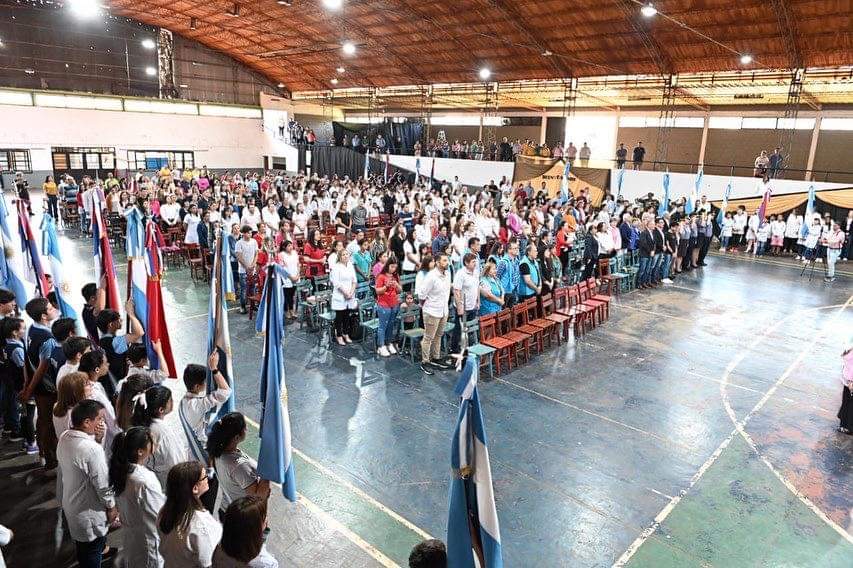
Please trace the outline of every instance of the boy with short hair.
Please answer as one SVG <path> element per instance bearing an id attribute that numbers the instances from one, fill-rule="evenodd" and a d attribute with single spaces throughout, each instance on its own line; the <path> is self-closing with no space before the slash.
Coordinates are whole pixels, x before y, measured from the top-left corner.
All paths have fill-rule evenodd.
<path id="1" fill-rule="evenodd" d="M 129 345 L 140 341 L 144 334 L 143 326 L 135 316 L 133 299 L 128 299 L 125 305 L 125 309 L 130 325 L 130 331 L 124 335 L 116 335 L 123 325 L 122 317 L 117 311 L 110 309 L 102 309 L 96 317 L 98 330 L 102 333 L 98 343 L 106 355 L 109 365 L 109 380 L 105 381 L 105 389 L 110 400 L 114 400 L 117 393 L 116 383 L 127 375 L 127 353 Z"/>
<path id="2" fill-rule="evenodd" d="M 83 354 L 91 350 L 92 343 L 88 337 L 71 336 L 62 345 L 62 349 L 65 356 L 65 363 L 57 370 L 56 383 L 58 387 L 64 377 L 69 374 L 78 370 L 80 360 Z"/>

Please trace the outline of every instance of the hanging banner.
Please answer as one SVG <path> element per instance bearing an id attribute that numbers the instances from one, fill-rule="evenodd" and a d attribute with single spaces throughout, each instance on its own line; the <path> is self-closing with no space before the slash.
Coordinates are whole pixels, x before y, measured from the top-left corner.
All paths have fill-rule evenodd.
<path id="1" fill-rule="evenodd" d="M 565 161 L 536 157 L 517 157 L 514 171 L 513 182 L 515 188 L 520 183 L 525 185 L 529 182 L 536 193 L 544 186 L 550 199 L 559 198 L 565 172 Z M 574 162 L 569 172 L 568 185 L 569 192 L 574 196 L 579 195 L 580 191 L 585 189 L 593 206 L 600 206 L 604 196 L 604 190 L 609 188 L 610 178 L 610 169 L 604 169 L 576 167 L 577 162 Z"/>

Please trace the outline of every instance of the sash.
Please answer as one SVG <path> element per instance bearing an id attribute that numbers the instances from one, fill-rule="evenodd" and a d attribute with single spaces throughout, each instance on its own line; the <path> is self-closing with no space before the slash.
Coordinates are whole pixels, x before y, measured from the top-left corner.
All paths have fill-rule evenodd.
<path id="1" fill-rule="evenodd" d="M 179 418 L 185 434 L 187 438 L 189 447 L 192 454 L 195 459 L 206 467 L 209 465 L 209 457 L 205 449 L 197 437 L 186 416 L 184 404 L 187 399 L 182 399 L 179 408 Z"/>

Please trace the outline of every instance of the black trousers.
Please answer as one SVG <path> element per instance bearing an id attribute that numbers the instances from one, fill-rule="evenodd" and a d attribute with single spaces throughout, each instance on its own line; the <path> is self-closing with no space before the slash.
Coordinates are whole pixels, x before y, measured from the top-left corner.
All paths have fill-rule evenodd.
<path id="1" fill-rule="evenodd" d="M 853 395 L 847 386 L 843 387 L 842 403 L 837 416 L 840 421 L 840 426 L 849 430 L 853 431 Z"/>
<path id="2" fill-rule="evenodd" d="M 351 325 L 353 310 L 346 308 L 342 310 L 335 310 L 334 331 L 336 337 L 349 336 L 351 332 Z"/>
<path id="3" fill-rule="evenodd" d="M 700 264 L 703 263 L 709 249 L 711 237 L 703 236 L 699 236 L 699 254 L 698 261 Z"/>

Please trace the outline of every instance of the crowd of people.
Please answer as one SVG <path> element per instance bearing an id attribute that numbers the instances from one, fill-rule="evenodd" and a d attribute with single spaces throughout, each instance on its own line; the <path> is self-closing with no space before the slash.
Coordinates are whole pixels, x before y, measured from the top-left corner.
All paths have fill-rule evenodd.
<path id="1" fill-rule="evenodd" d="M 217 233 L 232 239 L 232 261 L 243 310 L 267 263 L 281 263 L 290 277 L 284 281 L 287 320 L 297 317 L 295 288 L 300 281 L 329 279 L 335 344 L 351 343 L 360 287 L 368 287 L 376 301 L 378 355 L 385 358 L 399 352 L 400 309 L 418 309 L 423 325 L 420 368 L 427 376 L 452 364 L 441 354 L 441 339 L 450 318 L 456 321 L 449 353 L 460 351 L 462 323 L 546 294 L 562 284 L 597 275 L 602 261 L 638 259 L 637 288 L 648 289 L 671 283 L 681 273 L 702 268 L 716 234 L 725 253 L 744 247 L 755 254 L 794 254 L 810 259 L 825 253 L 829 265 L 849 256 L 852 212 L 846 220 L 846 235 L 832 219 L 771 216 L 765 223 L 741 209 L 715 226 L 716 213 L 704 195 L 688 215 L 684 197 L 671 201 L 662 213 L 653 193 L 629 202 L 606 191 L 601 204 L 593 204 L 588 188 L 565 200 L 505 179 L 473 191 L 456 180 L 432 186 L 402 180 L 325 178 L 276 172 L 212 175 L 206 167 L 182 172 L 165 167 L 151 175 L 139 172 L 126 178 L 83 179 L 79 185 L 67 175 L 47 193 L 48 213 L 75 211 L 85 231 L 93 207 L 101 206 L 118 218 L 136 206 L 183 242 L 209 252 Z M 255 462 L 239 448 L 246 435 L 246 421 L 238 412 L 207 422 L 232 392 L 218 371 L 218 354 L 212 353 L 204 365 L 187 364 L 178 390 L 178 369 L 150 369 L 147 350 L 139 341 L 144 333 L 131 304 L 126 305 L 127 321 L 117 312 L 104 307 L 104 286 L 93 282 L 82 289 L 81 322 L 59 316 L 54 297 L 31 299 L 24 308 L 30 324 L 20 317 L 13 293 L 0 289 L 0 331 L 3 341 L 2 417 L 7 438 L 21 442 L 23 451 L 40 455 L 46 471 L 56 471 L 59 498 L 81 567 L 100 566 L 109 530 L 123 526 L 123 554 L 148 566 L 277 566 L 264 547 L 269 483 L 258 476 Z M 206 391 L 208 369 L 213 375 L 217 388 Z M 424 545 L 432 553 L 440 546 Z"/>

